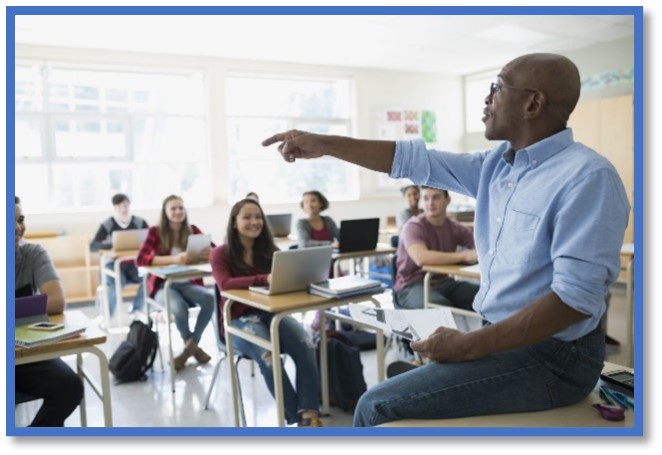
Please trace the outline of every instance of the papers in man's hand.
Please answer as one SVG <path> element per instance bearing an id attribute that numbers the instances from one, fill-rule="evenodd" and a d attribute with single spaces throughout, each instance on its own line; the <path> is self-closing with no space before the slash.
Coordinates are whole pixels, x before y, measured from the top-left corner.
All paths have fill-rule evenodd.
<path id="1" fill-rule="evenodd" d="M 460 311 L 447 307 L 441 307 L 426 309 L 405 310 L 387 309 L 376 308 L 358 304 L 350 304 L 349 309 L 351 317 L 356 320 L 395 334 L 404 338 L 415 341 L 427 338 L 439 327 L 445 327 L 462 331 L 470 331 L 482 327 L 482 318 L 477 313 L 474 317 L 470 312 Z"/>

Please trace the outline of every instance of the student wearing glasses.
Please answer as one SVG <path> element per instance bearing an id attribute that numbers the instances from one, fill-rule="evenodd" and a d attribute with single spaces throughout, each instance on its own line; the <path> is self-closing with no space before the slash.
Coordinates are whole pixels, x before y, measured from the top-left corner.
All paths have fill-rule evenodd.
<path id="1" fill-rule="evenodd" d="M 440 327 L 427 339 L 411 343 L 411 348 L 433 361 L 374 386 L 360 398 L 354 417 L 354 426 L 371 426 L 406 418 L 434 419 L 544 410 L 576 403 L 589 395 L 600 377 L 605 353 L 605 333 L 600 321 L 606 309 L 605 296 L 610 285 L 617 279 L 620 269 L 620 250 L 630 208 L 621 179 L 609 160 L 575 140 L 567 122 L 579 99 L 581 83 L 577 65 L 562 55 L 543 53 L 520 56 L 504 66 L 484 101 L 485 138 L 504 141 L 492 150 L 478 153 L 452 153 L 426 149 L 424 141 L 371 141 L 293 131 L 277 134 L 262 143 L 266 146 L 280 141 L 279 150 L 286 162 L 328 155 L 420 184 L 447 189 L 476 199 L 475 237 L 482 281 L 472 307 L 488 321 L 484 328 L 466 333 Z"/>
<path id="2" fill-rule="evenodd" d="M 83 396 L 83 384 L 80 377 L 60 358 L 15 366 L 15 391 L 33 399 L 43 399 L 41 406 L 29 426 L 34 427 L 63 427 L 66 419 L 78 406 Z M 45 249 L 39 245 L 24 242 L 25 220 L 20 199 L 15 196 L 15 297 L 22 297 L 38 294 L 48 295 L 47 308 L 48 314 L 61 314 L 65 308 L 65 296 L 62 284 L 53 263 Z"/>

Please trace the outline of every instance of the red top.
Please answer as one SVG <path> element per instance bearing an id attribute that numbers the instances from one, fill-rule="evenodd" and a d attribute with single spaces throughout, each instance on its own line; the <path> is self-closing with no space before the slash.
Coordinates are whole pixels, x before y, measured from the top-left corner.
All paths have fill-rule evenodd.
<path id="1" fill-rule="evenodd" d="M 233 289 L 247 289 L 251 286 L 264 286 L 268 285 L 267 277 L 271 270 L 260 270 L 253 268 L 249 274 L 240 276 L 234 275 L 230 266 L 230 261 L 227 243 L 222 245 L 213 249 L 210 255 L 210 262 L 212 269 L 212 274 L 219 291 Z M 237 302 L 232 305 L 231 314 L 232 320 L 244 315 L 254 313 L 260 311 L 249 306 Z M 226 299 L 221 297 L 219 304 L 220 314 L 222 315 Z"/>
<path id="2" fill-rule="evenodd" d="M 151 266 L 155 256 L 166 255 L 172 254 L 170 251 L 162 252 L 161 250 L 159 230 L 157 226 L 152 226 L 149 229 L 145 240 L 141 246 L 135 263 L 139 266 Z M 156 293 L 163 285 L 166 281 L 150 273 L 147 282 L 149 296 L 153 298 Z M 202 231 L 194 225 L 190 225 L 192 234 L 202 234 Z M 193 284 L 204 286 L 203 279 L 196 279 L 189 281 Z"/>
<path id="3" fill-rule="evenodd" d="M 323 228 L 319 230 L 314 230 L 311 226 L 310 235 L 310 240 L 323 241 L 328 241 L 332 243 L 333 239 L 329 230 L 326 225 Z"/>

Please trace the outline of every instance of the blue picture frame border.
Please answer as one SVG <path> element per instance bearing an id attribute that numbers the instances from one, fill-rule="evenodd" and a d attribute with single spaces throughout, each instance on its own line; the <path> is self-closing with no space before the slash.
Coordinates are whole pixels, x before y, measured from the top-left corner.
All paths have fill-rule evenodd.
<path id="1" fill-rule="evenodd" d="M 632 16 L 634 20 L 634 221 L 635 252 L 634 261 L 634 359 L 636 390 L 642 391 L 645 368 L 643 361 L 643 146 L 643 6 L 221 6 L 6 6 L 6 283 L 6 302 L 12 302 L 14 297 L 14 258 L 15 249 L 11 226 L 14 222 L 11 197 L 15 189 L 14 171 L 15 119 L 15 17 L 22 15 L 329 15 L 622 15 Z M 195 427 L 31 428 L 16 427 L 14 416 L 14 379 L 13 326 L 7 322 L 6 339 L 7 377 L 6 435 L 11 436 L 238 436 L 242 437 L 261 436 L 271 437 L 310 436 L 367 436 L 371 437 L 430 436 L 643 436 L 643 405 L 642 392 L 635 397 L 634 426 L 629 428 L 548 427 L 544 428 L 511 427 L 411 428 L 394 427 L 384 428 L 262 428 Z M 14 305 L 7 305 L 7 321 L 14 320 Z"/>

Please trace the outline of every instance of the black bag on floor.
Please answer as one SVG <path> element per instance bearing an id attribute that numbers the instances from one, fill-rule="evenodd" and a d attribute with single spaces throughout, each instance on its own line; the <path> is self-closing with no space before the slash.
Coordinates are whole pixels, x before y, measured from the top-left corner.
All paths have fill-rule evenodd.
<path id="1" fill-rule="evenodd" d="M 109 368 L 116 380 L 116 384 L 140 380 L 143 381 L 147 379 L 146 373 L 152 366 L 159 346 L 157 333 L 152 330 L 152 322 L 150 318 L 148 325 L 138 320 L 132 322 L 128 335 L 126 340 L 122 342 L 109 361 Z"/>
<path id="2" fill-rule="evenodd" d="M 363 376 L 363 368 L 359 349 L 347 338 L 341 332 L 327 330 L 327 349 L 330 404 L 348 412 L 353 412 L 360 397 L 368 388 Z M 319 366 L 319 340 L 317 353 Z"/>

